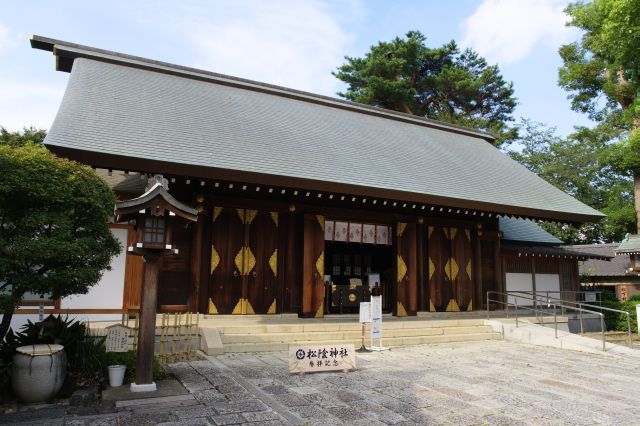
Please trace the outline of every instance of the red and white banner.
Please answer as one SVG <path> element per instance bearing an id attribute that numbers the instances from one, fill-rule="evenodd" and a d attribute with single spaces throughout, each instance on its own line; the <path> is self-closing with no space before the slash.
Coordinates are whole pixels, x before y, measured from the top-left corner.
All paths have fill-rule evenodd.
<path id="1" fill-rule="evenodd" d="M 391 235 L 392 227 L 385 225 L 366 224 L 325 220 L 325 240 L 330 241 L 354 243 L 376 244 L 381 245 L 392 245 L 392 240 Z"/>

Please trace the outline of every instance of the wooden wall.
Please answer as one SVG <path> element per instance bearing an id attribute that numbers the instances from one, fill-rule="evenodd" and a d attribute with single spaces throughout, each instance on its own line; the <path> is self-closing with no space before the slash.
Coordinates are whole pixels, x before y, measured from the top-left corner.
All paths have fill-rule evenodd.
<path id="1" fill-rule="evenodd" d="M 395 315 L 414 315 L 419 311 L 452 311 L 483 308 L 486 290 L 503 290 L 502 262 L 496 219 L 484 219 L 475 221 L 403 214 L 376 210 L 341 208 L 325 206 L 217 196 L 203 199 L 198 222 L 173 232 L 182 255 L 166 259 L 161 268 L 159 305 L 213 314 L 251 314 L 296 313 L 310 318 L 324 315 L 324 218 L 384 224 L 395 227 L 392 251 L 395 283 L 385 297 Z M 139 305 L 142 259 L 128 255 L 124 307 L 136 309 Z M 136 237 L 131 230 L 129 241 L 132 245 Z"/>

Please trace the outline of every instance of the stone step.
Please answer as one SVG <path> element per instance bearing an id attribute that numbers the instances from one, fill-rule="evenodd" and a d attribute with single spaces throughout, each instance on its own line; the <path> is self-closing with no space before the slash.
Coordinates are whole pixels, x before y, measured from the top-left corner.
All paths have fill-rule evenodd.
<path id="1" fill-rule="evenodd" d="M 355 331 L 341 331 L 319 332 L 297 333 L 278 333 L 246 334 L 242 333 L 236 334 L 221 334 L 221 339 L 224 344 L 232 343 L 277 342 L 315 341 L 328 340 L 346 340 L 359 339 L 361 335 L 361 330 Z M 448 335 L 465 334 L 484 333 L 491 332 L 491 327 L 487 326 L 476 326 L 472 327 L 456 327 L 434 328 L 408 329 L 387 329 L 383 327 L 383 332 L 385 336 L 390 338 L 399 337 L 413 337 L 439 335 Z M 365 331 L 365 339 L 370 332 L 368 326 Z"/>
<path id="2" fill-rule="evenodd" d="M 307 323 L 303 319 L 291 324 L 265 324 L 258 321 L 252 321 L 240 317 L 238 321 L 220 321 L 208 320 L 200 323 L 200 327 L 205 328 L 216 328 L 223 334 L 254 334 L 277 333 L 298 333 L 321 332 L 350 331 L 360 331 L 361 325 L 356 322 L 314 320 Z M 391 320 L 385 321 L 383 318 L 383 329 L 387 330 L 406 329 L 449 328 L 484 326 L 485 319 L 445 320 Z"/>
<path id="3" fill-rule="evenodd" d="M 410 345 L 445 343 L 473 341 L 488 340 L 498 340 L 502 338 L 501 333 L 489 332 L 483 332 L 479 333 L 420 336 L 396 337 L 383 337 L 383 345 L 386 347 L 396 347 Z M 229 343 L 224 345 L 224 350 L 226 353 L 247 352 L 263 352 L 284 351 L 288 350 L 289 343 L 277 342 L 258 342 L 256 343 Z M 356 347 L 360 347 L 360 339 L 355 339 L 351 340 L 303 341 L 294 342 L 301 344 L 327 345 L 342 344 L 352 344 Z M 365 343 L 369 345 L 369 340 L 365 338 Z"/>

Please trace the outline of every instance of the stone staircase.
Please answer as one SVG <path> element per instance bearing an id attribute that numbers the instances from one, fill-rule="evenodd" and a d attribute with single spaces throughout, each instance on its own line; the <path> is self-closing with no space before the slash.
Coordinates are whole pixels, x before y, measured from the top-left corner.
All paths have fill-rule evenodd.
<path id="1" fill-rule="evenodd" d="M 206 352 L 211 353 L 258 352 L 282 351 L 287 350 L 289 344 L 297 343 L 304 344 L 324 344 L 351 343 L 360 348 L 361 342 L 361 327 L 356 316 L 352 318 L 341 316 L 336 318 L 312 319 L 286 318 L 274 319 L 260 316 L 244 317 L 214 317 L 208 316 L 200 323 L 204 342 L 209 347 L 216 346 L 215 341 L 219 339 L 216 350 Z M 391 316 L 383 318 L 383 346 L 388 347 L 396 347 L 410 345 L 502 339 L 502 334 L 493 331 L 484 319 L 477 318 L 459 319 L 442 319 L 406 318 L 400 319 Z M 365 346 L 370 345 L 368 324 L 365 330 Z"/>

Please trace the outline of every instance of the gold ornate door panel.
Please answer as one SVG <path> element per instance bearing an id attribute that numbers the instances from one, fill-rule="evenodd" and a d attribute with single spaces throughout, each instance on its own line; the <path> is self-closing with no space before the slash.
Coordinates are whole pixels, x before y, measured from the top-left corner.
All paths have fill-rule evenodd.
<path id="1" fill-rule="evenodd" d="M 472 310 L 473 306 L 474 283 L 473 276 L 474 272 L 472 242 L 472 231 L 468 229 L 459 228 L 457 233 L 451 238 L 452 258 L 456 263 L 458 270 L 455 279 L 453 279 L 455 299 L 459 310 L 463 311 Z"/>
<path id="2" fill-rule="evenodd" d="M 248 272 L 248 283 L 246 297 L 247 309 L 251 309 L 255 314 L 275 314 L 280 308 L 277 303 L 278 265 L 278 229 L 279 219 L 278 212 L 258 211 L 249 225 L 248 241 L 247 245 L 250 255 L 256 260 L 253 266 Z"/>
<path id="3" fill-rule="evenodd" d="M 212 219 L 212 240 L 210 266 L 210 281 L 208 313 L 213 314 L 222 314 L 243 313 L 243 271 L 246 263 L 244 245 L 244 220 L 238 213 L 237 209 L 214 207 Z"/>
<path id="4" fill-rule="evenodd" d="M 427 226 L 428 245 L 427 260 L 428 275 L 429 279 L 430 311 L 440 311 L 453 310 L 450 302 L 454 296 L 453 286 L 450 278 L 457 275 L 457 265 L 454 267 L 451 257 L 450 228 L 446 227 L 431 226 Z"/>
<path id="5" fill-rule="evenodd" d="M 395 295 L 396 301 L 394 309 L 394 313 L 398 316 L 402 316 L 415 315 L 417 310 L 417 284 L 416 223 L 409 223 L 399 222 L 396 226 L 396 246 L 397 250 L 396 257 L 396 284 Z"/>
<path id="6" fill-rule="evenodd" d="M 322 215 L 304 214 L 303 251 L 303 278 L 302 301 L 302 310 L 303 316 L 310 317 L 323 317 L 324 313 L 324 219 Z"/>

